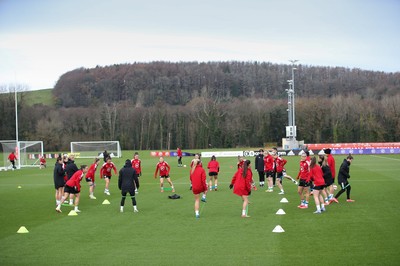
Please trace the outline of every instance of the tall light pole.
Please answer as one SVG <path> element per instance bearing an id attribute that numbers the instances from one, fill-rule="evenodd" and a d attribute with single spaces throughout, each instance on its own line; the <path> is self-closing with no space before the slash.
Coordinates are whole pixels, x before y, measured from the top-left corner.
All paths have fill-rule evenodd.
<path id="1" fill-rule="evenodd" d="M 16 146 L 14 150 L 15 154 L 16 152 L 17 160 L 17 169 L 20 169 L 20 147 L 18 131 L 18 98 L 17 91 L 17 87 L 16 84 L 14 88 L 15 104 L 15 116 L 16 122 L 15 120 L 16 128 L 15 126 L 16 134 Z"/>
<path id="2" fill-rule="evenodd" d="M 294 72 L 296 69 L 293 65 L 299 60 L 289 60 L 292 64 L 292 70 L 291 68 L 292 75 L 291 79 L 287 81 L 289 85 L 289 89 L 284 90 L 287 92 L 288 96 L 288 125 L 286 128 L 286 139 L 288 143 L 287 148 L 297 148 L 297 143 L 296 139 L 297 133 L 295 121 L 295 89 Z"/>

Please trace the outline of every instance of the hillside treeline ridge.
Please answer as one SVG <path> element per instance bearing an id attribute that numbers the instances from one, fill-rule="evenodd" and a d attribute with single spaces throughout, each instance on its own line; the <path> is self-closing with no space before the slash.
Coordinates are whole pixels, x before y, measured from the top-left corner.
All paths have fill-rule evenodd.
<path id="1" fill-rule="evenodd" d="M 90 69 L 78 68 L 62 75 L 53 90 L 54 106 L 39 104 L 30 107 L 23 93 L 19 93 L 19 139 L 24 140 L 43 140 L 47 151 L 69 150 L 70 141 L 119 140 L 123 149 L 157 150 L 182 148 L 186 149 L 227 148 L 244 146 L 261 147 L 266 143 L 275 143 L 280 147 L 287 123 L 287 80 L 291 78 L 292 65 L 251 62 L 211 62 L 207 63 L 187 62 L 176 63 L 162 62 L 110 65 Z M 386 73 L 336 67 L 319 67 L 296 65 L 295 78 L 297 139 L 306 143 L 343 142 L 371 142 L 400 141 L 400 73 Z M 6 118 L 0 126 L 1 139 L 15 139 L 14 93 L 0 95 L 2 117 Z"/>
<path id="2" fill-rule="evenodd" d="M 292 78 L 292 65 L 252 62 L 210 62 L 206 63 L 190 62 L 173 63 L 161 62 L 124 64 L 93 68 L 89 69 L 81 68 L 68 72 L 61 76 L 54 88 L 54 95 L 60 107 L 72 107 L 96 105 L 100 103 L 107 104 L 126 101 L 136 106 L 153 106 L 158 102 L 171 105 L 185 105 L 195 98 L 199 97 L 207 97 L 224 101 L 229 101 L 235 98 L 282 99 L 287 97 L 285 90 L 289 86 L 287 81 Z M 383 96 L 392 96 L 399 93 L 400 87 L 400 73 L 391 73 L 368 71 L 338 67 L 322 67 L 295 65 L 297 71 L 294 71 L 296 97 L 319 97 L 328 98 L 340 95 L 346 96 L 353 94 L 357 94 L 364 98 L 378 99 Z"/>

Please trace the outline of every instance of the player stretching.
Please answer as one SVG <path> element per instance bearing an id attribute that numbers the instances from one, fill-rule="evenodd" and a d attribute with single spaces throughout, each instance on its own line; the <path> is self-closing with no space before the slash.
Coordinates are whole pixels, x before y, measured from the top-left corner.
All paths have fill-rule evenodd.
<path id="1" fill-rule="evenodd" d="M 89 185 L 89 198 L 92 199 L 96 199 L 96 197 L 94 195 L 95 181 L 95 174 L 98 164 L 100 160 L 101 159 L 97 158 L 93 161 L 95 162 L 90 166 L 88 171 L 86 175 L 86 181 Z"/>
<path id="2" fill-rule="evenodd" d="M 80 183 L 83 177 L 87 172 L 88 171 L 88 167 L 86 165 L 82 165 L 79 170 L 75 172 L 71 178 L 66 182 L 64 189 L 64 194 L 61 199 L 59 204 L 57 205 L 56 210 L 56 211 L 61 213 L 61 205 L 64 200 L 67 199 L 70 194 L 74 194 L 76 198 L 75 199 L 75 204 L 74 211 L 77 212 L 81 212 L 78 207 L 80 196 L 80 191 L 81 187 Z"/>
<path id="3" fill-rule="evenodd" d="M 100 177 L 105 179 L 105 188 L 104 192 L 106 195 L 110 195 L 109 189 L 109 185 L 112 174 L 112 170 L 114 170 L 114 173 L 117 174 L 117 170 L 114 164 L 111 160 L 111 157 L 108 157 L 106 161 L 106 163 L 104 163 L 100 170 Z"/>
<path id="4" fill-rule="evenodd" d="M 156 166 L 156 169 L 154 175 L 155 180 L 157 177 L 158 172 L 159 172 L 160 182 L 160 186 L 161 192 L 164 192 L 164 186 L 163 188 L 164 180 L 165 178 L 170 185 L 173 193 L 175 190 L 172 182 L 169 175 L 170 167 L 168 163 L 164 161 L 164 158 L 160 156 L 159 161 Z"/>

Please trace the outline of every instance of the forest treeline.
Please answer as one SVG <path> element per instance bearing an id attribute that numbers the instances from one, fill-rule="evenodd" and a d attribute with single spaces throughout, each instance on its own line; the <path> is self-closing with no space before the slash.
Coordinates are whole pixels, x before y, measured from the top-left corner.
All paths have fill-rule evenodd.
<path id="1" fill-rule="evenodd" d="M 70 141 L 119 140 L 123 149 L 174 149 L 179 146 L 185 149 L 197 149 L 211 147 L 231 147 L 246 146 L 259 147 L 272 142 L 280 147 L 287 123 L 287 98 L 288 80 L 292 78 L 292 65 L 252 62 L 211 62 L 207 63 L 189 62 L 172 63 L 166 62 L 153 62 L 116 65 L 87 69 L 81 68 L 65 73 L 60 77 L 53 90 L 54 106 L 38 104 L 30 107 L 23 92 L 18 93 L 19 125 L 19 138 L 26 140 L 43 140 L 46 150 L 68 150 Z M 337 67 L 322 67 L 297 65 L 294 72 L 296 99 L 296 111 L 297 139 L 310 143 L 337 142 L 371 142 L 400 141 L 400 73 L 387 73 Z M 0 127 L 1 139 L 15 139 L 14 93 L 2 93 L 0 97 L 0 112 L 4 120 Z"/>

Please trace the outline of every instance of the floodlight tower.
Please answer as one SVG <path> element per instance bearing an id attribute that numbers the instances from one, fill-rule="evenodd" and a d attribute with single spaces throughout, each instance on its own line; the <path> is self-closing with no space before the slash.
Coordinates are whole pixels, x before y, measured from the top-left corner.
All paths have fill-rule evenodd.
<path id="1" fill-rule="evenodd" d="M 297 68 L 294 66 L 297 61 L 298 63 L 298 60 L 289 60 L 292 64 L 291 72 L 292 76 L 290 80 L 287 80 L 287 81 L 289 85 L 289 89 L 284 90 L 287 92 L 288 96 L 288 125 L 286 128 L 286 145 L 284 145 L 285 147 L 289 149 L 298 148 L 298 144 L 296 140 L 297 133 L 295 121 L 295 87 L 294 72 Z"/>

